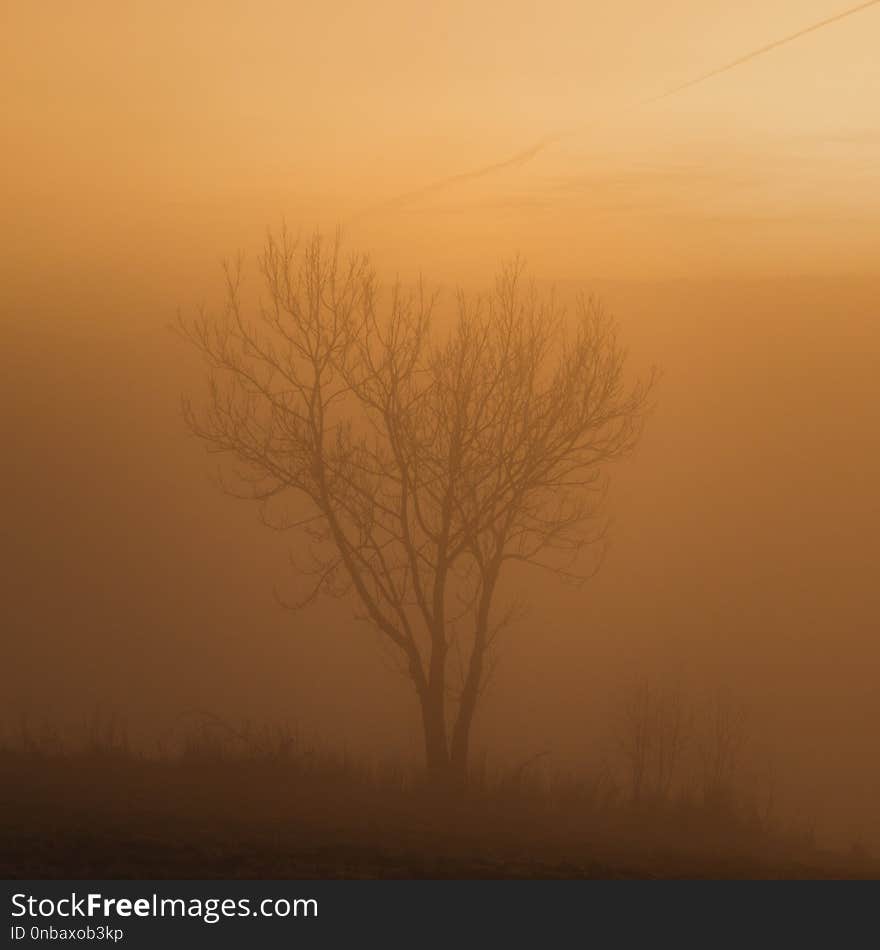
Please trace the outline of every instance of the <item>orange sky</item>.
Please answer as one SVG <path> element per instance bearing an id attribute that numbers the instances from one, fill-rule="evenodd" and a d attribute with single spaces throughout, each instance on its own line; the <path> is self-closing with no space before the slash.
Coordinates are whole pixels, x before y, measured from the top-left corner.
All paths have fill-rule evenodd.
<path id="1" fill-rule="evenodd" d="M 0 419 L 11 462 L 0 469 L 13 565 L 0 572 L 15 635 L 4 643 L 10 675 L 0 722 L 14 704 L 129 704 L 132 720 L 176 714 L 188 704 L 319 723 L 328 738 L 377 745 L 417 721 L 402 715 L 405 684 L 384 674 L 372 642 L 354 640 L 341 612 L 293 621 L 271 600 L 271 585 L 286 578 L 286 547 L 208 482 L 212 466 L 184 434 L 178 396 L 195 385 L 197 365 L 167 329 L 176 311 L 217 297 L 220 255 L 257 246 L 266 227 L 285 216 L 293 229 L 345 222 L 351 242 L 373 251 L 382 271 L 423 269 L 429 281 L 488 283 L 501 258 L 519 249 L 536 277 L 573 281 L 599 292 L 619 318 L 637 368 L 656 361 L 665 371 L 657 408 L 636 461 L 616 479 L 614 545 L 606 567 L 582 598 L 540 588 L 542 650 L 532 650 L 533 626 L 519 630 L 483 722 L 487 741 L 521 760 L 548 746 L 581 754 L 584 731 L 599 730 L 624 677 L 656 667 L 711 682 L 726 677 L 778 733 L 786 772 L 817 808 L 829 808 L 844 831 L 880 837 L 880 764 L 869 753 L 878 722 L 878 394 L 880 230 L 880 4 L 660 103 L 632 105 L 845 8 L 849 0 L 650 0 L 446 3 L 170 2 L 166 0 L 7 0 L 0 14 L 3 90 L 0 261 Z M 405 191 L 509 157 L 552 132 L 580 127 L 520 166 L 372 214 L 361 213 Z"/>
<path id="2" fill-rule="evenodd" d="M 735 4 L 697 0 L 594 2 L 415 4 L 394 0 L 371 3 L 92 2 L 77 4 L 19 2 L 4 5 L 4 152 L 13 230 L 8 235 L 13 266 L 27 265 L 35 253 L 98 258 L 123 246 L 144 254 L 169 245 L 224 251 L 244 243 L 283 214 L 298 226 L 349 220 L 348 233 L 394 267 L 421 267 L 448 277 L 479 271 L 518 248 L 548 277 L 646 277 L 876 272 L 880 216 L 880 5 L 662 102 L 634 109 L 631 104 L 847 7 L 845 0 L 766 0 Z M 348 219 L 378 202 L 436 179 L 507 157 L 553 131 L 582 124 L 583 131 L 561 140 L 521 167 L 433 195 L 402 209 Z"/>

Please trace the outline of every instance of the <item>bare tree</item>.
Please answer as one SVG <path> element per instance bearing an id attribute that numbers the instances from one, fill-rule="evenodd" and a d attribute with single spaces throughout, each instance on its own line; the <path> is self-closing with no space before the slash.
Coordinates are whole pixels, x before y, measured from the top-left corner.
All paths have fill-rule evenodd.
<path id="1" fill-rule="evenodd" d="M 623 710 L 617 738 L 630 774 L 631 797 L 634 803 L 639 804 L 646 800 L 662 802 L 668 799 L 689 739 L 691 724 L 685 710 L 685 705 L 680 688 L 665 689 L 645 681 L 633 693 Z"/>
<path id="2" fill-rule="evenodd" d="M 188 426 L 214 450 L 238 460 L 232 493 L 259 502 L 265 519 L 275 527 L 304 529 L 310 537 L 310 589 L 298 603 L 302 607 L 321 594 L 354 597 L 361 617 L 384 635 L 412 682 L 420 704 L 428 772 L 435 780 L 465 780 L 470 732 L 496 638 L 515 612 L 495 603 L 500 577 L 512 561 L 538 565 L 573 583 L 583 579 L 577 555 L 604 532 L 595 517 L 605 483 L 604 465 L 629 453 L 638 438 L 654 375 L 628 385 L 624 377 L 625 356 L 611 319 L 595 301 L 580 299 L 573 329 L 555 299 L 525 285 L 520 261 L 504 266 L 491 293 L 477 300 L 458 294 L 456 320 L 443 326 L 434 318 L 435 300 L 421 285 L 408 292 L 398 283 L 383 294 L 367 257 L 344 255 L 339 241 L 314 237 L 300 246 L 284 232 L 268 236 L 259 264 L 264 299 L 248 308 L 244 301 L 241 263 L 226 267 L 226 304 L 220 313 L 203 312 L 180 328 L 202 353 L 211 370 L 207 401 L 200 407 L 184 404 Z M 303 518 L 278 513 L 278 502 L 297 496 L 308 504 Z"/>
<path id="3" fill-rule="evenodd" d="M 702 777 L 702 791 L 704 802 L 717 807 L 732 807 L 737 793 L 736 785 L 743 765 L 743 760 L 748 744 L 748 720 L 746 707 L 719 691 L 706 703 L 701 719 L 702 727 L 698 740 L 698 748 Z"/>

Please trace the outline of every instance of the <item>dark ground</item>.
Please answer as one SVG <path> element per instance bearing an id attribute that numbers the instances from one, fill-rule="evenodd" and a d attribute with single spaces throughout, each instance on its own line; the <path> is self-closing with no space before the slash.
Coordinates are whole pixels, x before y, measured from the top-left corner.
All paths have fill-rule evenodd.
<path id="1" fill-rule="evenodd" d="M 821 852 L 805 836 L 730 807 L 722 809 L 684 800 L 637 809 L 615 797 L 614 790 L 574 783 L 550 786 L 516 776 L 481 786 L 453 803 L 432 794 L 395 772 L 386 774 L 347 762 L 291 757 L 185 755 L 146 757 L 119 751 L 43 754 L 19 751 L 0 754 L 0 875 L 5 878 L 142 878 L 165 879 L 220 878 L 301 879 L 340 878 L 880 878 L 880 866 L 864 855 Z"/>

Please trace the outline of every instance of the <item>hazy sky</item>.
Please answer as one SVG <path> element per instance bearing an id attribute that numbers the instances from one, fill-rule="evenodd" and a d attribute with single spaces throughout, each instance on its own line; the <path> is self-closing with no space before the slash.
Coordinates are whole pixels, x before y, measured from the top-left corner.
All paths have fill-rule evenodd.
<path id="1" fill-rule="evenodd" d="M 261 529 L 254 512 L 232 504 L 209 481 L 213 463 L 183 432 L 179 393 L 197 388 L 201 367 L 166 329 L 175 312 L 216 296 L 219 257 L 241 248 L 252 253 L 267 225 L 286 217 L 293 229 L 344 223 L 351 241 L 373 251 L 381 271 L 486 284 L 502 256 L 521 250 L 535 275 L 597 289 L 619 318 L 637 368 L 656 361 L 666 372 L 643 446 L 613 488 L 614 548 L 600 577 L 581 596 L 534 587 L 541 619 L 516 631 L 481 724 L 481 741 L 523 757 L 549 747 L 577 756 L 631 677 L 646 671 L 729 685 L 778 731 L 784 769 L 847 830 L 880 837 L 880 764 L 871 751 L 876 740 L 880 433 L 880 4 L 653 106 L 632 105 L 846 8 L 849 0 L 656 0 L 412 3 L 6 0 L 0 13 L 3 89 L 0 266 L 0 444 L 13 447 L 0 470 L 8 564 L 0 573 L 10 635 L 0 639 L 8 682 L 0 719 L 25 706 L 75 718 L 96 702 L 125 706 L 132 719 L 173 718 L 188 704 L 320 724 L 328 737 L 378 746 L 416 725 L 406 684 L 383 673 L 372 642 L 358 639 L 339 604 L 300 620 L 276 609 L 270 587 L 286 578 L 285 543 Z M 518 167 L 366 214 L 401 193 L 510 157 L 551 133 L 581 127 Z"/>
<path id="2" fill-rule="evenodd" d="M 582 131 L 558 142 L 524 165 L 349 224 L 349 233 L 398 267 L 442 266 L 458 274 L 519 248 L 549 276 L 644 277 L 876 271 L 880 192 L 880 56 L 880 5 L 662 102 L 633 109 L 635 103 L 847 7 L 846 0 L 765 0 L 735 4 L 694 0 L 598 2 L 372 3 L 114 2 L 53 3 L 36 1 L 4 4 L 5 173 L 15 230 L 14 253 L 23 258 L 66 246 L 66 257 L 136 240 L 139 248 L 190 246 L 206 233 L 223 250 L 284 214 L 293 222 L 342 221 L 398 193 L 514 154 L 548 133 L 583 123 Z"/>

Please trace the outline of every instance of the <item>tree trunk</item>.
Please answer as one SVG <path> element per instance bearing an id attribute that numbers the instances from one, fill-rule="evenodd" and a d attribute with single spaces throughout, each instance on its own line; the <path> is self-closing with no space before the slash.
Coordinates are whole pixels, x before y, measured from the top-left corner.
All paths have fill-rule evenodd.
<path id="1" fill-rule="evenodd" d="M 477 622 L 472 650 L 452 737 L 451 750 L 451 765 L 454 772 L 463 783 L 467 781 L 470 733 L 483 682 L 485 657 L 488 644 L 489 616 L 490 606 L 501 563 L 498 559 L 490 565 L 484 578 L 483 587 L 477 614 Z"/>
<path id="2" fill-rule="evenodd" d="M 477 703 L 478 691 L 476 687 L 468 688 L 468 683 L 463 693 L 452 737 L 450 761 L 451 770 L 458 780 L 463 784 L 467 783 L 468 773 L 469 747 L 470 734 Z M 474 682 L 478 683 L 481 677 L 482 663 L 480 659 L 480 670 L 474 678 Z"/>
<path id="3" fill-rule="evenodd" d="M 450 760 L 446 732 L 445 711 L 442 693 L 427 688 L 420 696 L 425 750 L 425 760 L 427 776 L 430 784 L 438 786 L 447 784 L 450 772 Z"/>

